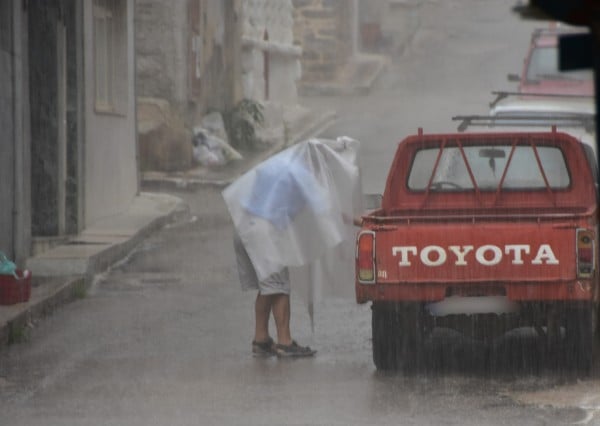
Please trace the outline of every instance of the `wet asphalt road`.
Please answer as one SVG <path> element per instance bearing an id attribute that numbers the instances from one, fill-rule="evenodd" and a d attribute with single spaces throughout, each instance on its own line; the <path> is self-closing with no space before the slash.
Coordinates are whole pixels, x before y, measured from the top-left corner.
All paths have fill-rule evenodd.
<path id="1" fill-rule="evenodd" d="M 429 344 L 424 369 L 411 375 L 377 373 L 371 359 L 370 308 L 347 297 L 328 298 L 317 306 L 313 333 L 305 306 L 295 297 L 292 302 L 292 329 L 294 338 L 319 350 L 315 358 L 294 360 L 256 359 L 250 355 L 254 294 L 240 292 L 231 239 L 232 227 L 218 188 L 207 188 L 178 194 L 190 204 L 190 216 L 149 237 L 130 257 L 99 278 L 85 298 L 66 306 L 32 327 L 27 340 L 0 353 L 0 425 L 128 425 L 525 425 L 600 424 L 600 369 L 597 361 L 591 377 L 582 379 L 544 362 L 534 337 L 513 335 L 498 342 L 497 350 L 488 358 L 483 347 L 457 334 L 440 330 Z M 492 90 L 506 88 L 505 73 L 518 71 L 532 24 L 520 22 L 509 13 L 513 1 L 479 0 L 429 0 L 417 11 L 414 37 L 407 49 L 397 56 L 370 95 L 305 99 L 303 104 L 337 109 L 339 121 L 325 136 L 350 135 L 362 141 L 365 192 L 381 192 L 396 141 L 422 126 L 427 131 L 454 131 L 450 115 L 485 112 Z"/>
<path id="2" fill-rule="evenodd" d="M 218 189 L 204 188 L 196 193 L 180 193 L 191 205 L 190 217 L 161 231 L 149 238 L 124 262 L 99 279 L 85 298 L 66 306 L 34 326 L 27 341 L 13 346 L 0 355 L 0 424 L 13 425 L 362 425 L 422 424 L 429 425 L 573 424 L 594 415 L 597 378 L 580 380 L 568 373 L 545 370 L 533 339 L 509 339 L 498 347 L 509 348 L 510 358 L 503 355 L 486 364 L 482 348 L 455 334 L 440 331 L 428 348 L 428 360 L 423 370 L 411 375 L 377 373 L 371 361 L 369 305 L 358 305 L 348 298 L 330 298 L 317 305 L 314 334 L 305 307 L 297 298 L 292 301 L 292 328 L 295 339 L 319 349 L 316 358 L 289 360 L 252 358 L 250 351 L 254 294 L 239 291 L 231 239 L 231 225 Z"/>

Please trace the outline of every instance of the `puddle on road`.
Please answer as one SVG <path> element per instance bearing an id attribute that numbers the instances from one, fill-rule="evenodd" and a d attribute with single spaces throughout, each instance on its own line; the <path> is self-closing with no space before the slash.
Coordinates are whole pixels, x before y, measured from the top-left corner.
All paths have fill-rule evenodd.
<path id="1" fill-rule="evenodd" d="M 180 287 L 183 285 L 182 276 L 178 274 L 159 272 L 148 272 L 144 273 L 121 273 L 113 275 L 110 281 L 104 281 L 101 286 L 103 290 L 112 291 L 140 291 L 151 288 L 158 289 L 171 289 L 174 287 Z"/>
<path id="2" fill-rule="evenodd" d="M 519 392 L 510 392 L 506 394 L 519 404 L 553 408 L 558 409 L 575 409 L 580 412 L 571 413 L 571 420 L 563 424 L 583 424 L 581 425 L 596 424 L 600 421 L 600 383 L 596 380 L 592 381 L 584 381 L 573 384 L 557 386 L 549 389 L 543 390 Z"/>

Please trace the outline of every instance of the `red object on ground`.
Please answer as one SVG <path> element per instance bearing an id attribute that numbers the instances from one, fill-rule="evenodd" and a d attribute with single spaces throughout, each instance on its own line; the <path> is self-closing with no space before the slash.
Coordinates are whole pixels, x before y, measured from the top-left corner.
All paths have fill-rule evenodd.
<path id="1" fill-rule="evenodd" d="M 31 293 L 31 279 L 32 275 L 30 271 L 16 270 L 19 280 L 12 275 L 0 275 L 0 305 L 10 305 L 25 302 L 29 300 Z"/>

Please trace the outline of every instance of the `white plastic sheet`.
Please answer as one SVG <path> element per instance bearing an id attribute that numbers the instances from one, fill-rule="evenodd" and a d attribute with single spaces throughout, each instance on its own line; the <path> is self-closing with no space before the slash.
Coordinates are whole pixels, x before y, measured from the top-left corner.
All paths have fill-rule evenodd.
<path id="1" fill-rule="evenodd" d="M 359 142 L 345 136 L 335 140 L 311 139 L 297 144 L 269 158 L 240 177 L 222 192 L 236 229 L 256 270 L 259 279 L 263 279 L 285 267 L 290 267 L 292 292 L 299 292 L 308 301 L 310 311 L 316 300 L 324 294 L 353 292 L 354 278 L 354 241 L 356 229 L 351 220 L 362 212 L 362 192 L 358 159 Z"/>

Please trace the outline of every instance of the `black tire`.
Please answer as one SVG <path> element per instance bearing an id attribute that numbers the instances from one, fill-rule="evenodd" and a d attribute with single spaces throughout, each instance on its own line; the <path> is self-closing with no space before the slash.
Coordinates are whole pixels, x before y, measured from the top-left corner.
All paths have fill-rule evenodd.
<path id="1" fill-rule="evenodd" d="M 400 364 L 401 350 L 400 328 L 401 324 L 399 308 L 397 304 L 379 303 L 373 301 L 372 308 L 372 348 L 373 360 L 377 370 L 386 371 L 394 371 L 398 369 Z"/>
<path id="2" fill-rule="evenodd" d="M 413 374 L 421 370 L 425 363 L 424 356 L 425 322 L 425 315 L 422 304 L 417 303 L 404 304 L 402 320 L 401 335 L 401 355 L 403 362 L 403 371 L 405 375 Z"/>
<path id="3" fill-rule="evenodd" d="M 594 344 L 596 328 L 596 317 L 595 306 L 590 303 L 583 303 L 576 306 L 570 307 L 565 310 L 565 349 L 564 354 L 567 367 L 588 375 L 591 371 L 593 360 Z"/>
<path id="4" fill-rule="evenodd" d="M 404 374 L 410 374 L 419 370 L 423 363 L 423 350 L 424 334 L 422 305 L 418 303 L 409 303 L 405 304 L 374 302 L 372 306 L 372 338 L 373 360 L 377 369 L 383 371 L 396 371 L 402 366 Z"/>

